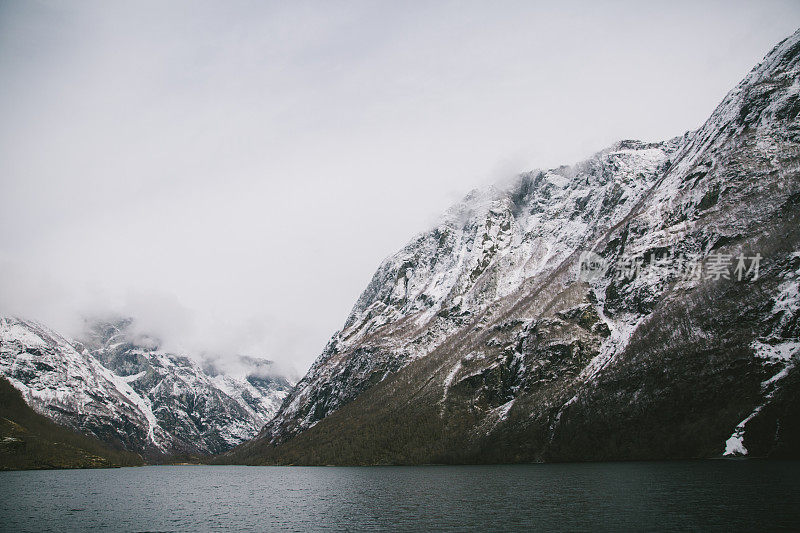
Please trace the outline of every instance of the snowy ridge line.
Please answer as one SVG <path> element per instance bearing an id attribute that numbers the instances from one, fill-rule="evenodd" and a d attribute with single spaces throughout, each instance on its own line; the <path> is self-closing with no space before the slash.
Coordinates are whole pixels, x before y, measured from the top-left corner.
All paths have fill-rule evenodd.
<path id="1" fill-rule="evenodd" d="M 71 342 L 37 322 L 0 316 L 0 375 L 5 375 L 36 411 L 76 430 L 105 438 L 132 451 L 161 455 L 176 453 L 218 453 L 252 438 L 279 407 L 292 384 L 282 378 L 235 377 L 219 374 L 212 377 L 191 358 L 158 351 L 149 339 L 147 349 L 131 343 L 125 330 L 130 321 L 113 324 L 96 324 L 96 330 L 85 341 Z"/>

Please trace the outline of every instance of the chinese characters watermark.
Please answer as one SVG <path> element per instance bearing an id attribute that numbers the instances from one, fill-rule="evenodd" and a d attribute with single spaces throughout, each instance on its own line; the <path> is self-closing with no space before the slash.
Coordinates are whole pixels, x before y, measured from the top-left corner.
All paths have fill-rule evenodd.
<path id="1" fill-rule="evenodd" d="M 760 262 L 763 258 L 760 253 L 749 255 L 741 253 L 737 255 L 712 252 L 704 258 L 699 255 L 660 253 L 651 253 L 646 255 L 624 256 L 613 264 L 598 254 L 590 251 L 581 252 L 579 263 L 580 267 L 579 278 L 582 282 L 605 276 L 620 281 L 630 281 L 639 276 L 643 275 L 653 279 L 700 280 L 715 280 L 756 281 L 759 277 Z"/>

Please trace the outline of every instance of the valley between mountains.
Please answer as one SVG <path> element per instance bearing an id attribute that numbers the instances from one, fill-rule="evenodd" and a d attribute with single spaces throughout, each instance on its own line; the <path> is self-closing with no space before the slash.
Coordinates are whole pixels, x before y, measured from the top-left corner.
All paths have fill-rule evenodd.
<path id="1" fill-rule="evenodd" d="M 695 458 L 731 456 L 800 457 L 800 106 L 800 30 L 777 45 L 727 96 L 699 129 L 661 142 L 623 140 L 576 165 L 526 172 L 509 185 L 473 191 L 444 214 L 437 225 L 382 262 L 342 326 L 298 384 L 277 374 L 269 361 L 243 357 L 241 375 L 228 375 L 201 357 L 163 352 L 156 339 L 132 335 L 130 319 L 90 322 L 82 339 L 68 339 L 32 320 L 0 318 L 0 371 L 33 410 L 61 425 L 152 463 L 182 456 L 235 464 L 385 464 L 486 463 Z M 22 440 L 4 434 L 2 451 Z M 587 272 L 587 257 L 600 267 Z"/>

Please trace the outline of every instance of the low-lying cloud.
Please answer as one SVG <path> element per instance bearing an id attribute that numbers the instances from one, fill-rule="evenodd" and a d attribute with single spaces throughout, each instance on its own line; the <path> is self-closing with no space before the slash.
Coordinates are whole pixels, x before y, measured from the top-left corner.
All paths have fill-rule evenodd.
<path id="1" fill-rule="evenodd" d="M 471 188 L 519 171 L 574 162 L 622 138 L 665 139 L 699 125 L 727 92 L 773 44 L 793 31 L 800 20 L 800 7 L 796 2 L 669 3 L 656 6 L 627 0 L 608 4 L 532 2 L 391 4 L 387 3 L 157 2 L 0 2 L 0 296 L 0 313 L 31 317 L 70 334 L 79 333 L 84 317 L 116 314 L 134 317 L 137 330 L 161 339 L 165 347 L 181 352 L 218 354 L 220 362 L 244 355 L 268 358 L 303 372 L 342 323 L 379 263 Z"/>

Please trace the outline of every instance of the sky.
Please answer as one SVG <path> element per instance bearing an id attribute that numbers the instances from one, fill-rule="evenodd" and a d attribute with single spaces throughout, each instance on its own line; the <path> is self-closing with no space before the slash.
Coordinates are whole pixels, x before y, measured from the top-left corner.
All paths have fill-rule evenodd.
<path id="1" fill-rule="evenodd" d="M 140 329 L 161 338 L 169 350 L 262 356 L 303 374 L 344 320 L 380 262 L 437 220 L 440 213 L 472 189 L 507 179 L 522 171 L 574 163 L 621 139 L 664 140 L 700 126 L 724 96 L 776 43 L 800 27 L 800 1 L 651 2 L 423 1 L 216 2 L 0 1 L 0 313 L 35 319 L 73 336 L 79 332 L 84 317 L 115 315 L 134 316 Z"/>

